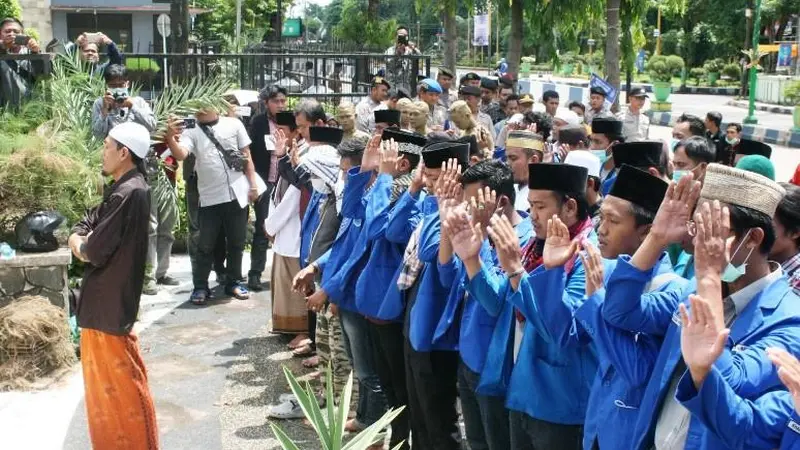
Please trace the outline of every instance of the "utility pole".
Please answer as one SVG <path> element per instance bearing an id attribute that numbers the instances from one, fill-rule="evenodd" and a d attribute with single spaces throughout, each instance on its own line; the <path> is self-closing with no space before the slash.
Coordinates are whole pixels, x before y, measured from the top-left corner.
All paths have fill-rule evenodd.
<path id="1" fill-rule="evenodd" d="M 655 51 L 655 55 L 661 55 L 661 45 L 662 41 L 661 34 L 661 24 L 662 10 L 660 5 L 658 6 L 657 25 L 657 38 Z"/>
<path id="2" fill-rule="evenodd" d="M 753 57 L 750 62 L 749 79 L 749 108 L 748 116 L 742 121 L 746 124 L 757 124 L 757 119 L 755 116 L 755 100 L 757 77 L 758 55 L 758 50 L 760 34 L 760 18 L 761 0 L 756 0 L 753 22 L 752 41 L 752 48 L 751 50 Z"/>
<path id="3" fill-rule="evenodd" d="M 498 58 L 500 57 L 499 47 L 500 37 L 500 19 L 499 8 L 498 8 L 495 13 L 496 13 L 496 33 L 495 31 L 496 37 L 496 52 L 495 52 Z"/>
<path id="4" fill-rule="evenodd" d="M 748 0 L 745 11 L 746 25 L 746 33 L 744 45 L 744 50 L 746 51 L 750 49 L 750 44 L 752 39 L 753 19 L 752 0 Z M 747 89 L 748 71 L 743 66 L 741 82 L 740 96 L 743 97 L 747 94 Z"/>

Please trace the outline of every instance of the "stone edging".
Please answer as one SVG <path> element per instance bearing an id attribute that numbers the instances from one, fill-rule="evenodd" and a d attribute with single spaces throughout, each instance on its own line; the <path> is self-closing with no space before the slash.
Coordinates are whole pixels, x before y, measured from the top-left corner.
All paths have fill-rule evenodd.
<path id="1" fill-rule="evenodd" d="M 783 130 L 743 124 L 742 137 L 749 139 L 771 144 L 779 145 L 794 148 L 800 148 L 800 132 L 796 132 L 789 130 Z M 679 114 L 674 115 L 670 112 L 658 112 L 648 111 L 646 114 L 650 117 L 652 125 L 665 126 L 673 126 Z"/>
<path id="2" fill-rule="evenodd" d="M 789 106 L 781 105 L 755 105 L 755 109 L 761 111 L 778 114 L 791 115 L 793 114 L 793 107 Z M 745 109 L 749 108 L 749 104 L 748 101 L 740 100 L 732 100 L 727 103 L 727 105 Z"/>

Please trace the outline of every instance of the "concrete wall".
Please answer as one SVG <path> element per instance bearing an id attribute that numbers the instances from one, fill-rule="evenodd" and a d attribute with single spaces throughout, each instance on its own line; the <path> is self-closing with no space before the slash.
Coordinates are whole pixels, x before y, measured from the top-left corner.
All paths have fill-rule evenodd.
<path id="1" fill-rule="evenodd" d="M 22 18 L 26 28 L 35 28 L 39 35 L 40 43 L 43 46 L 53 38 L 51 23 L 50 0 L 20 0 L 20 4 L 22 8 Z"/>
<path id="2" fill-rule="evenodd" d="M 132 34 L 125 48 L 125 53 L 146 53 L 150 51 L 150 45 L 153 39 L 153 16 L 157 15 L 150 12 L 135 12 L 133 13 L 119 13 L 122 14 L 130 14 L 132 17 Z M 64 39 L 73 40 L 76 36 L 68 36 L 67 19 L 67 12 L 63 11 L 52 11 L 52 36 L 59 39 L 66 40 Z M 90 0 L 80 0 L 87 2 Z"/>

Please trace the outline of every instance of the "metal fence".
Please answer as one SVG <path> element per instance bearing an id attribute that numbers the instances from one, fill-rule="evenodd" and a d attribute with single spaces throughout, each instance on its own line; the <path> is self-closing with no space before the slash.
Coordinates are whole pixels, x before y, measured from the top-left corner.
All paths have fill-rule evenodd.
<path id="1" fill-rule="evenodd" d="M 431 57 L 420 55 L 397 56 L 381 54 L 316 53 L 277 52 L 271 53 L 215 54 L 126 54 L 126 63 L 131 79 L 140 86 L 143 96 L 153 98 L 162 90 L 165 82 L 179 83 L 183 80 L 221 76 L 227 77 L 243 89 L 259 90 L 274 83 L 285 87 L 291 96 L 321 98 L 325 100 L 362 97 L 368 92 L 371 79 L 378 74 L 383 74 L 394 88 L 404 88 L 412 97 L 419 76 L 428 76 L 430 72 Z"/>

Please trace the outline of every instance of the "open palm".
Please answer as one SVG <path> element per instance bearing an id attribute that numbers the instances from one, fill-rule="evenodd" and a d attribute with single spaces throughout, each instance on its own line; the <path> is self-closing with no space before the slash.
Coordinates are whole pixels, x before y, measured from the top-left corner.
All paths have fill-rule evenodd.
<path id="1" fill-rule="evenodd" d="M 555 215 L 548 221 L 547 236 L 545 242 L 543 253 L 543 263 L 547 269 L 563 266 L 577 252 L 578 243 L 571 240 L 567 226 Z"/>
<path id="2" fill-rule="evenodd" d="M 700 184 L 694 181 L 691 173 L 681 178 L 678 183 L 671 183 L 655 217 L 650 233 L 659 237 L 668 243 L 675 243 L 680 242 L 686 232 L 686 224 L 690 219 L 700 193 Z"/>
<path id="3" fill-rule="evenodd" d="M 458 207 L 449 213 L 446 223 L 447 232 L 454 252 L 463 261 L 477 257 L 481 248 L 483 237 L 471 224 L 469 219 L 462 207 Z"/>
<path id="4" fill-rule="evenodd" d="M 682 322 L 681 337 L 681 349 L 685 363 L 690 368 L 708 370 L 720 356 L 724 349 L 729 330 L 720 328 L 708 300 L 692 294 L 690 298 L 691 308 L 691 317 L 684 304 L 680 304 L 680 310 Z"/>

